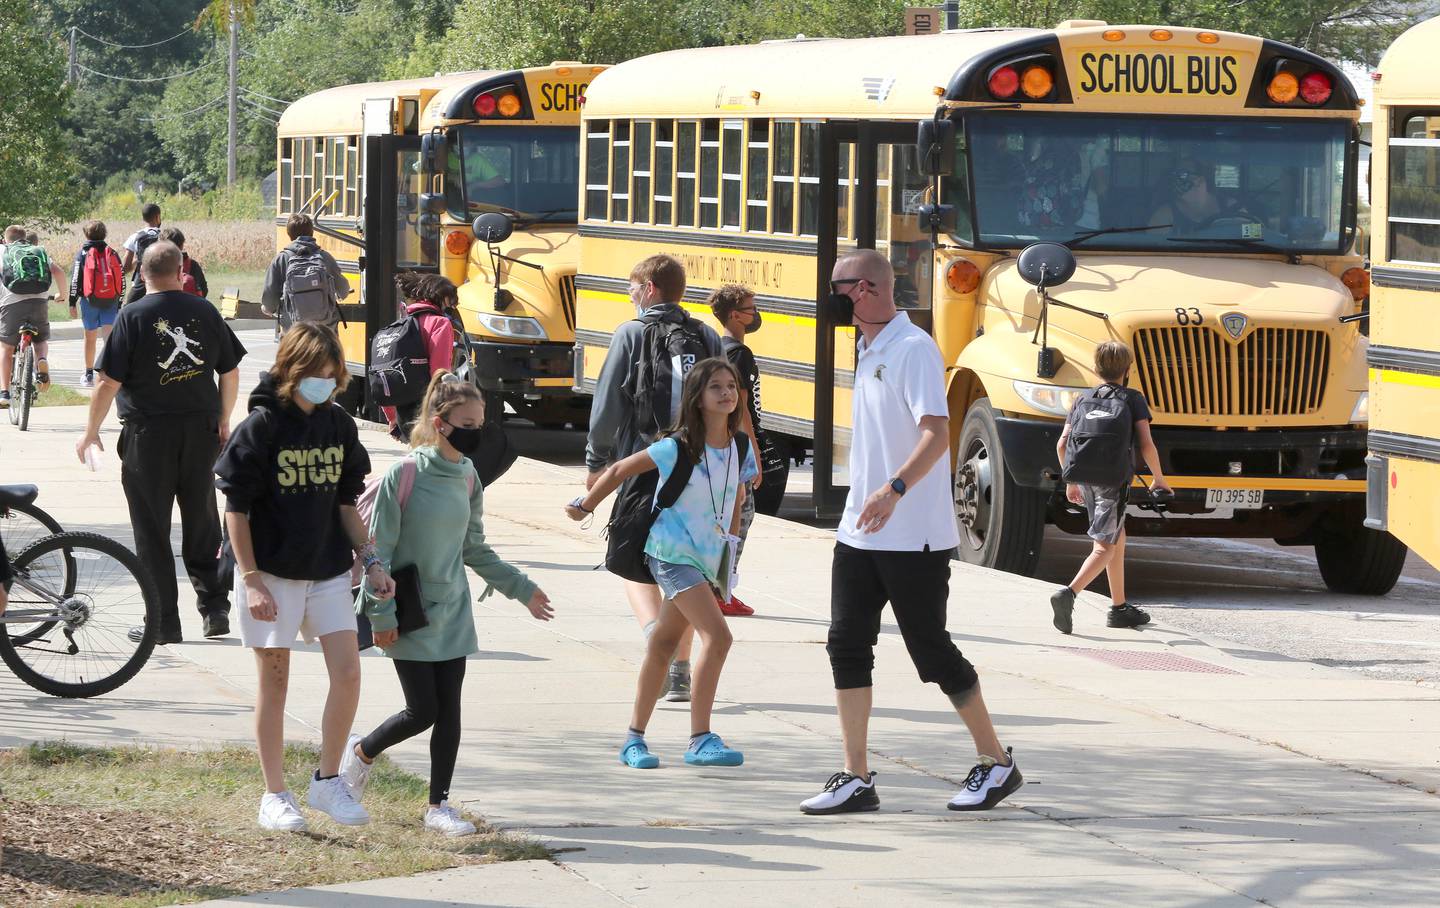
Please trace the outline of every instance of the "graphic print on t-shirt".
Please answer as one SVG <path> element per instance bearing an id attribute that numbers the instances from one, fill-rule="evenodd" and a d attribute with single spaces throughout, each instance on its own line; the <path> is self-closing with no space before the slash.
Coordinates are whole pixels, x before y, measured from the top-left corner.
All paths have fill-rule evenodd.
<path id="1" fill-rule="evenodd" d="M 156 360 L 163 373 L 159 381 L 161 385 L 188 380 L 203 373 L 204 351 L 197 337 L 188 335 L 184 326 L 171 326 L 168 320 L 161 318 L 154 323 L 155 334 L 168 339 L 173 346 L 166 357 Z M 198 320 L 193 320 L 187 324 L 192 333 L 197 336 L 202 332 Z"/>

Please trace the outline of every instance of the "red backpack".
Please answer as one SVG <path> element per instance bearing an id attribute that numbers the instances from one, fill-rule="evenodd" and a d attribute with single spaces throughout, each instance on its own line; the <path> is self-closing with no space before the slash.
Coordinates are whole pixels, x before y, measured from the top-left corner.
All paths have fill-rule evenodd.
<path id="1" fill-rule="evenodd" d="M 199 295 L 198 284 L 191 272 L 191 260 L 188 254 L 182 253 L 183 257 L 182 266 L 182 281 L 181 290 L 186 293 L 194 295 Z"/>
<path id="2" fill-rule="evenodd" d="M 123 273 L 120 259 L 117 253 L 107 246 L 92 246 L 86 251 L 82 271 L 81 293 L 93 306 L 108 307 L 118 301 L 123 293 Z"/>

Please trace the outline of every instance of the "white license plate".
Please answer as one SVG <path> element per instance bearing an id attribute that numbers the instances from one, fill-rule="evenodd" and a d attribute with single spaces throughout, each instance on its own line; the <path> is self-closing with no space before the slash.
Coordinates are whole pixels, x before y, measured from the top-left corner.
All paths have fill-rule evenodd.
<path id="1" fill-rule="evenodd" d="M 1215 508 L 1226 507 L 1240 509 L 1257 509 L 1262 507 L 1264 503 L 1264 490 L 1250 489 L 1207 489 L 1205 502 L 1207 508 Z"/>

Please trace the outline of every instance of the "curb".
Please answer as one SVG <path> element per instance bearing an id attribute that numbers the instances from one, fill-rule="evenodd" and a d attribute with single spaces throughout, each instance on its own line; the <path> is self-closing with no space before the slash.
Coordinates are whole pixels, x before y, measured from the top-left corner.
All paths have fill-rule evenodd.
<path id="1" fill-rule="evenodd" d="M 77 319 L 59 323 L 51 322 L 50 340 L 70 340 L 82 338 L 84 334 L 83 324 Z M 238 331 L 271 328 L 275 323 L 273 319 L 227 319 L 226 321 L 233 331 Z"/>

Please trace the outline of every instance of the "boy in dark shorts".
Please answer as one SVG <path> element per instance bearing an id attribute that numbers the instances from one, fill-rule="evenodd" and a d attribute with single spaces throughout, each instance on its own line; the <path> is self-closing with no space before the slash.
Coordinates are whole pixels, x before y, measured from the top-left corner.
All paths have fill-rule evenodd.
<path id="1" fill-rule="evenodd" d="M 1072 614 L 1077 593 L 1087 587 L 1103 570 L 1108 578 L 1112 603 L 1106 625 L 1113 628 L 1133 628 L 1149 623 L 1150 615 L 1126 601 L 1124 585 L 1125 514 L 1130 482 L 1128 478 L 1117 486 L 1104 486 L 1081 483 L 1067 483 L 1066 496 L 1071 503 L 1084 506 L 1089 517 L 1088 535 L 1094 542 L 1092 550 L 1071 582 L 1051 595 L 1054 627 L 1066 635 L 1072 633 Z M 1130 348 L 1122 342 L 1111 341 L 1100 344 L 1095 351 L 1095 370 L 1103 384 L 1083 395 L 1082 400 L 1114 396 L 1123 400 L 1125 414 L 1133 423 L 1133 438 L 1153 477 L 1152 489 L 1168 493 L 1170 488 L 1163 475 L 1157 450 L 1150 431 L 1151 414 L 1143 393 L 1124 386 L 1134 357 Z M 1078 402 L 1072 409 L 1057 445 L 1057 452 L 1062 465 L 1066 463 L 1067 447 L 1081 409 Z"/>

